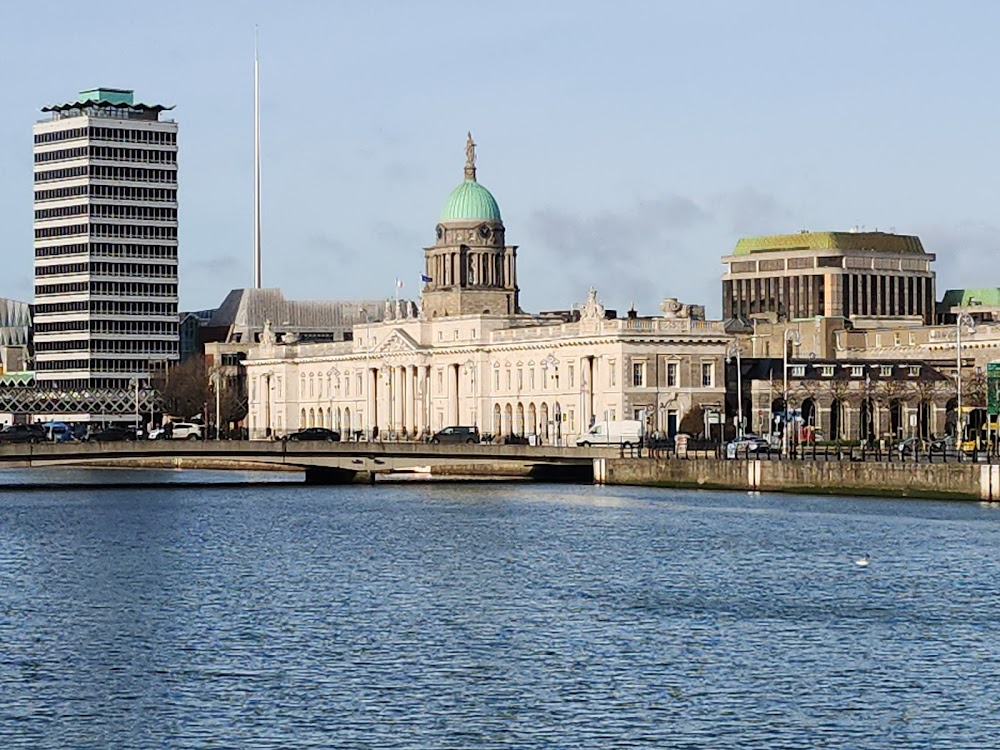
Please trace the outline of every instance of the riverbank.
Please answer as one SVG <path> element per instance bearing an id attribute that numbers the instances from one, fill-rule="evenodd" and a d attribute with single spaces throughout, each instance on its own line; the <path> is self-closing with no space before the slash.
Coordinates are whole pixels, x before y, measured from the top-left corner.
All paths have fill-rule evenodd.
<path id="1" fill-rule="evenodd" d="M 720 460 L 716 459 L 685 460 L 623 459 L 594 459 L 594 480 L 600 484 L 779 492 L 826 495 L 856 495 L 942 499 L 1000 501 L 1000 465 L 968 463 L 922 464 L 877 462 Z"/>

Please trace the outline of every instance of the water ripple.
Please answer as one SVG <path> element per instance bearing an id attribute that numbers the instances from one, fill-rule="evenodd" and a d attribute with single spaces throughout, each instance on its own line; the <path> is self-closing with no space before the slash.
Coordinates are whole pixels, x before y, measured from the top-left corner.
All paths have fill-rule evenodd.
<path id="1" fill-rule="evenodd" d="M 1000 646 L 994 637 L 1000 514 L 973 504 L 755 496 L 638 489 L 506 485 L 355 488 L 275 487 L 73 490 L 0 495 L 0 747 L 7 748 L 360 748 L 925 748 L 1000 747 Z M 867 551 L 874 562 L 863 570 L 852 559 Z"/>

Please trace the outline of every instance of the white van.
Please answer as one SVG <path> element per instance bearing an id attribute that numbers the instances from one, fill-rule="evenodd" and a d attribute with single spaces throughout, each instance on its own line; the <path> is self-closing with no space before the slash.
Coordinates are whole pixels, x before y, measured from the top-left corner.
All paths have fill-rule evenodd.
<path id="1" fill-rule="evenodd" d="M 637 446 L 641 445 L 645 425 L 639 420 L 621 420 L 619 421 L 596 421 L 587 432 L 579 437 L 576 442 L 576 446 L 607 445 Z"/>

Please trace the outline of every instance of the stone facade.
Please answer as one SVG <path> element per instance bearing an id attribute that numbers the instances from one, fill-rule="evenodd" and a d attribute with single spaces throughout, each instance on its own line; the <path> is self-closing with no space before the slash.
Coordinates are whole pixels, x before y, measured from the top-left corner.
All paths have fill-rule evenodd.
<path id="1" fill-rule="evenodd" d="M 541 442 L 570 442 L 597 420 L 644 419 L 650 429 L 675 433 L 685 413 L 696 405 L 721 412 L 725 406 L 724 358 L 731 339 L 720 321 L 705 321 L 703 308 L 665 299 L 662 316 L 614 318 L 607 313 L 593 289 L 581 308 L 562 314 L 530 315 L 519 309 L 516 247 L 506 244 L 505 229 L 493 196 L 475 180 L 475 145 L 469 137 L 464 181 L 450 196 L 435 230 L 436 244 L 424 249 L 425 285 L 418 307 L 389 312 L 385 320 L 355 324 L 350 341 L 318 343 L 277 338 L 268 326 L 246 358 L 249 393 L 248 425 L 252 439 L 284 434 L 313 425 L 339 430 L 344 438 L 415 439 L 452 425 L 477 426 L 483 434 L 533 436 Z"/>
<path id="2" fill-rule="evenodd" d="M 837 317 L 860 321 L 878 321 L 886 319 L 907 319 L 916 324 L 933 322 L 935 313 L 935 275 L 929 267 L 935 256 L 925 252 L 918 237 L 877 232 L 806 232 L 740 240 L 733 254 L 722 259 L 726 267 L 722 288 L 723 318 L 750 318 L 768 315 L 777 322 L 816 317 Z"/>

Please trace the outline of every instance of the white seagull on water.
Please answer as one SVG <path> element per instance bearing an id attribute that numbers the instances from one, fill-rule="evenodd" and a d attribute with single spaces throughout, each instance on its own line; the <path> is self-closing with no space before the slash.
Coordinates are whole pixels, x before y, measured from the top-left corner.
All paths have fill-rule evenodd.
<path id="1" fill-rule="evenodd" d="M 865 567 L 869 566 L 870 560 L 870 555 L 866 554 L 858 558 L 854 561 L 856 565 L 861 567 Z"/>

